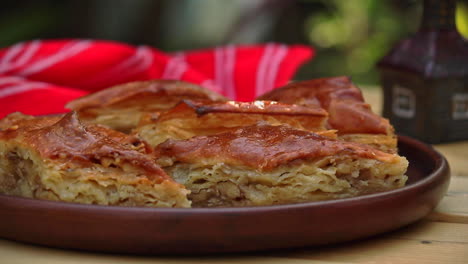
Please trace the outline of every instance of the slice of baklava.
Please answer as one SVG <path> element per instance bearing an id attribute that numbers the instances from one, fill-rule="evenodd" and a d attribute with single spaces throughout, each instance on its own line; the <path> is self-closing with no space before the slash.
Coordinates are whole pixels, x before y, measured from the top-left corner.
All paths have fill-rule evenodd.
<path id="1" fill-rule="evenodd" d="M 187 198 L 188 190 L 183 186 L 174 181 L 157 165 L 151 155 L 151 149 L 143 142 L 134 137 L 95 124 L 82 124 L 78 119 L 76 113 L 70 113 L 62 117 L 41 117 L 37 118 L 16 113 L 0 121 L 0 193 L 33 198 L 90 204 L 133 206 L 170 207 L 190 207 L 190 203 Z"/>
<path id="2" fill-rule="evenodd" d="M 224 133 L 208 136 L 199 136 L 184 140 L 168 140 L 158 145 L 155 149 L 156 160 L 171 177 L 191 190 L 190 198 L 194 207 L 249 206 L 271 205 L 343 198 L 389 190 L 404 186 L 407 179 L 405 175 L 408 163 L 404 157 L 380 151 L 368 145 L 332 139 L 309 132 L 285 126 L 255 125 Z"/>
<path id="3" fill-rule="evenodd" d="M 7 130 L 7 129 L 12 130 L 18 129 L 20 127 L 26 130 L 30 130 L 44 127 L 50 125 L 52 125 L 59 121 L 64 115 L 42 116 L 36 116 L 26 115 L 19 112 L 15 112 L 10 114 L 2 119 L 0 119 L 0 131 Z"/>
<path id="4" fill-rule="evenodd" d="M 336 129 L 340 138 L 347 141 L 357 142 L 371 145 L 387 152 L 396 153 L 397 143 L 397 139 L 393 128 L 388 120 L 372 112 L 370 105 L 366 103 L 359 88 L 352 83 L 349 77 L 341 77 L 323 78 L 291 83 L 285 86 L 271 91 L 259 97 L 258 100 L 271 100 L 291 104 L 298 104 L 306 106 L 315 107 L 320 106 L 327 110 L 329 115 L 328 123 L 329 129 Z"/>
<path id="5" fill-rule="evenodd" d="M 98 92 L 77 99 L 67 104 L 67 108 L 78 111 L 82 120 L 89 122 L 105 125 L 116 130 L 127 133 L 138 124 L 143 113 L 152 113 L 153 115 L 171 108 L 184 99 L 199 99 L 215 101 L 224 101 L 228 99 L 216 93 L 200 86 L 181 81 L 171 80 L 152 80 L 127 83 L 102 90 Z"/>
<path id="6" fill-rule="evenodd" d="M 245 126 L 254 125 L 258 123 L 263 123 L 273 125 L 288 125 L 296 128 L 311 131 L 319 131 L 332 137 L 337 135 L 332 131 L 326 131 L 325 125 L 327 118 L 327 114 L 325 110 L 319 107 L 307 107 L 296 105 L 291 105 L 268 101 L 240 102 L 229 101 L 227 102 L 216 102 L 184 100 L 171 110 L 163 113 L 156 119 L 145 118 L 134 131 L 137 136 L 147 141 L 150 145 L 155 146 L 169 138 L 174 139 L 187 139 L 194 136 L 209 135 L 230 131 Z"/>

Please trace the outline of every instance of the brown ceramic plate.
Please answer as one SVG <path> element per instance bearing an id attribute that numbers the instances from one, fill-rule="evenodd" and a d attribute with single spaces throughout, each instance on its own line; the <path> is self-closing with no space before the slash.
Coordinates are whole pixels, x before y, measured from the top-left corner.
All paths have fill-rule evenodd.
<path id="1" fill-rule="evenodd" d="M 159 209 L 86 205 L 38 200 L 0 195 L 0 237 L 13 240 L 55 247 L 119 253 L 146 254 L 175 254 L 235 252 L 287 248 L 320 245 L 346 241 L 365 237 L 396 229 L 414 222 L 428 214 L 438 203 L 448 188 L 449 178 L 449 169 L 445 159 L 429 146 L 410 138 L 401 136 L 399 140 L 400 153 L 410 160 L 409 182 L 406 187 L 393 191 L 341 200 L 274 206 L 239 208 Z"/>

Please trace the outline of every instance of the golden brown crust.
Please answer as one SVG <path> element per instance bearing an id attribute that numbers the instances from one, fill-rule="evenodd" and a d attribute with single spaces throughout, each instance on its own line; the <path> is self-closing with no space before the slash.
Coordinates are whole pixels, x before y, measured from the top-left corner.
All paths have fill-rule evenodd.
<path id="1" fill-rule="evenodd" d="M 155 146 L 169 138 L 176 139 L 187 139 L 194 136 L 209 135 L 220 133 L 237 129 L 237 128 L 261 123 L 273 125 L 288 125 L 295 128 L 313 131 L 326 131 L 325 125 L 327 114 L 322 108 L 313 108 L 296 105 L 291 105 L 268 101 L 240 102 L 213 102 L 185 100 L 169 111 L 163 113 L 154 119 L 149 116 L 143 117 L 139 125 L 133 132 L 153 146 Z M 327 131 L 324 135 L 336 137 L 335 131 Z"/>
<path id="2" fill-rule="evenodd" d="M 165 111 L 171 108 L 184 99 L 199 99 L 217 101 L 224 101 L 227 99 L 216 93 L 202 87 L 192 84 L 180 81 L 170 80 L 152 80 L 154 81 L 134 82 L 120 85 L 109 88 L 75 100 L 67 104 L 67 107 L 80 113 L 80 118 L 84 121 L 103 125 L 122 132 L 128 133 L 137 126 L 140 121 L 141 117 L 149 113 L 157 113 Z"/>
<path id="3" fill-rule="evenodd" d="M 14 166 L 16 161 L 22 159 L 23 164 L 30 164 L 30 158 L 34 155 L 32 171 L 40 167 L 41 177 L 29 177 L 44 181 L 37 193 L 35 180 L 16 188 L 15 192 L 28 185 L 32 191 L 27 197 L 34 197 L 91 203 L 140 205 L 148 203 L 154 206 L 190 206 L 185 188 L 173 180 L 185 184 L 192 192 L 191 196 L 196 206 L 238 206 L 298 202 L 319 199 L 333 199 L 386 189 L 375 182 L 386 180 L 391 173 L 389 188 L 402 187 L 405 181 L 406 160 L 394 154 L 396 140 L 391 126 L 387 120 L 375 115 L 364 101 L 360 91 L 346 76 L 295 83 L 271 92 L 259 98 L 276 101 L 233 102 L 197 86 L 177 81 L 156 81 L 132 83 L 111 88 L 71 102 L 68 106 L 79 110 L 63 116 L 47 117 L 34 117 L 15 113 L 0 121 L 0 147 L 3 143 L 3 159 L 4 175 L 13 186 L 17 178 L 26 172 L 9 173 L 24 165 Z M 101 123 L 126 132 L 140 122 L 134 133 L 155 147 L 154 152 L 145 141 L 96 124 Z M 337 180 L 348 181 L 347 185 L 360 187 L 348 193 L 344 189 L 330 191 Z M 377 181 L 361 182 L 373 173 L 374 164 L 378 173 Z M 73 186 L 77 196 L 70 198 L 68 185 Z M 95 197 L 86 191 L 93 189 L 104 196 Z M 129 198 L 134 194 L 141 194 L 147 198 Z M 314 182 L 321 186 L 318 190 L 309 183 Z M 50 182 L 58 188 L 51 191 Z M 298 186 L 311 187 L 298 191 Z M 331 181 L 321 183 L 323 177 Z M 92 122 L 81 123 L 82 118 Z M 335 140 L 337 130 L 340 140 Z M 176 196 L 179 202 L 172 202 Z M 167 174 L 158 166 L 163 166 Z M 130 194 L 121 196 L 122 192 Z"/>
<path id="4" fill-rule="evenodd" d="M 342 77 L 323 78 L 306 81 L 292 83 L 284 87 L 276 89 L 259 97 L 260 100 L 272 100 L 292 104 L 297 104 L 317 107 L 320 106 L 326 109 L 329 114 L 328 125 L 333 129 L 337 129 L 339 134 L 361 133 L 378 134 L 393 134 L 393 128 L 387 120 L 372 112 L 370 106 L 365 102 L 361 92 L 351 81 L 349 77 L 341 76 Z"/>
<path id="5" fill-rule="evenodd" d="M 210 114 L 239 114 L 273 116 L 287 116 L 292 119 L 303 116 L 308 118 L 311 127 L 323 130 L 324 128 L 324 122 L 328 115 L 324 109 L 317 107 L 307 107 L 296 105 L 285 104 L 272 101 L 264 101 L 242 102 L 231 101 L 225 102 L 196 101 L 192 100 L 183 100 L 181 103 L 169 111 L 160 115 L 156 120 L 163 121 L 176 117 L 187 116 L 193 113 L 198 117 Z M 225 120 L 227 125 L 231 120 Z"/>
<path id="6" fill-rule="evenodd" d="M 80 163 L 100 163 L 103 158 L 117 159 L 123 162 L 127 162 L 143 170 L 146 175 L 157 183 L 170 179 L 148 154 L 149 149 L 145 143 L 134 137 L 97 125 L 85 125 L 80 122 L 75 112 L 72 112 L 57 121 L 57 117 L 45 117 L 32 119 L 0 132 L 0 140 L 9 140 L 14 139 L 22 144 L 29 146 L 39 153 L 41 157 L 63 163 L 71 162 Z"/>
<path id="7" fill-rule="evenodd" d="M 366 145 L 335 140 L 305 131 L 297 130 L 284 126 L 259 125 L 241 128 L 234 131 L 208 136 L 199 136 L 184 140 L 168 140 L 162 143 L 155 148 L 156 157 L 171 157 L 174 162 L 196 163 L 201 166 L 205 165 L 226 163 L 225 164 L 245 166 L 263 171 L 268 171 L 278 166 L 300 159 L 313 159 L 340 154 L 344 154 L 357 159 L 361 158 L 388 161 L 394 159 L 396 155 L 385 153 Z"/>
<path id="8" fill-rule="evenodd" d="M 100 91 L 77 99 L 67 104 L 66 107 L 73 110 L 81 110 L 89 108 L 99 108 L 113 106 L 117 106 L 126 107 L 136 105 L 140 105 L 143 109 L 146 107 L 151 107 L 151 102 L 161 98 L 168 103 L 172 101 L 170 97 L 175 97 L 177 102 L 184 98 L 195 98 L 206 99 L 216 101 L 222 101 L 227 100 L 223 96 L 197 85 L 181 81 L 173 80 L 152 80 L 150 81 L 142 81 L 123 84 L 108 88 Z"/>
<path id="9" fill-rule="evenodd" d="M 31 130 L 32 129 L 36 129 L 53 124 L 60 120 L 64 116 L 62 115 L 34 117 L 36 116 L 27 115 L 17 112 L 10 114 L 2 119 L 0 119 L 0 131 L 7 130 L 14 130 L 19 128 Z"/>
<path id="10" fill-rule="evenodd" d="M 188 100 L 183 102 L 193 109 L 199 116 L 210 113 L 240 113 L 263 114 L 269 114 L 273 115 L 277 114 L 282 115 L 303 115 L 325 117 L 327 116 L 327 112 L 323 109 L 318 107 L 315 108 L 279 103 L 275 101 L 265 101 L 243 102 L 230 101 L 226 102 L 207 102 Z"/>

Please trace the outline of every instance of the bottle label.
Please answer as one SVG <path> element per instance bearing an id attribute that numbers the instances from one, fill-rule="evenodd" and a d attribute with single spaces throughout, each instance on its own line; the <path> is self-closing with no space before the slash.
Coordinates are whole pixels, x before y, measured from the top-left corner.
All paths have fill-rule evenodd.
<path id="1" fill-rule="evenodd" d="M 392 110 L 395 116 L 402 118 L 409 119 L 414 118 L 416 110 L 416 99 L 415 95 L 413 91 L 407 88 L 403 87 L 399 85 L 392 86 Z"/>
<path id="2" fill-rule="evenodd" d="M 468 120 L 468 93 L 456 93 L 452 95 L 452 119 L 455 120 Z"/>

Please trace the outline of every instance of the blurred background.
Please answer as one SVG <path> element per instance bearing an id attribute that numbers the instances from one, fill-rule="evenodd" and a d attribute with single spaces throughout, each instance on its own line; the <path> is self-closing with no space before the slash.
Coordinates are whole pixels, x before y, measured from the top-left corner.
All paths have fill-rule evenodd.
<path id="1" fill-rule="evenodd" d="M 3 0 L 0 12 L 0 47 L 4 47 L 23 40 L 57 38 L 88 38 L 120 41 L 132 44 L 145 44 L 167 51 L 208 48 L 229 43 L 245 44 L 269 42 L 296 43 L 310 45 L 316 48 L 318 55 L 298 72 L 294 79 L 306 79 L 337 75 L 350 75 L 356 83 L 363 85 L 377 84 L 379 79 L 374 65 L 398 40 L 417 30 L 422 10 L 422 0 L 231 0 L 99 0 Z M 459 0 L 457 8 L 457 26 L 462 35 L 468 38 L 468 0 Z"/>

